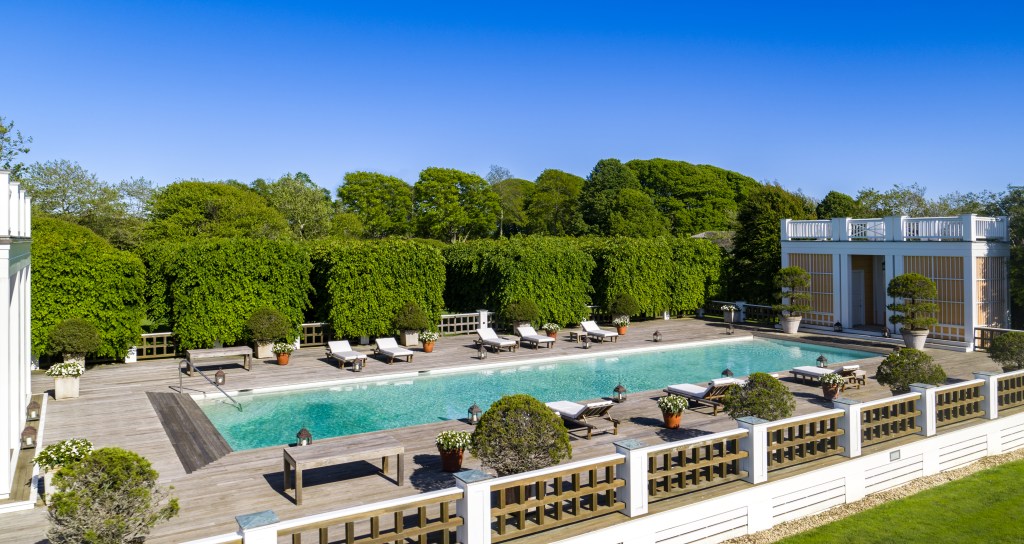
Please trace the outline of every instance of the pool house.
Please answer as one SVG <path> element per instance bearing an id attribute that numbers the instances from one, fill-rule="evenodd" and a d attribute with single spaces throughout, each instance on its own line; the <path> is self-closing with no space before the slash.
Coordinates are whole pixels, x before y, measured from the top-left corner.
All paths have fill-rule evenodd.
<path id="1" fill-rule="evenodd" d="M 889 321 L 892 312 L 885 307 L 894 301 L 885 293 L 890 279 L 905 273 L 919 273 L 933 280 L 938 287 L 938 323 L 931 328 L 928 341 L 972 350 L 976 327 L 1009 327 L 1008 257 L 1010 249 L 1007 217 L 988 217 L 966 214 L 953 217 L 922 217 L 894 216 L 867 219 L 835 218 L 824 220 L 781 220 L 782 266 L 799 266 L 811 274 L 811 312 L 805 315 L 802 326 L 811 328 L 853 330 L 868 334 L 882 334 L 887 326 L 896 335 Z"/>

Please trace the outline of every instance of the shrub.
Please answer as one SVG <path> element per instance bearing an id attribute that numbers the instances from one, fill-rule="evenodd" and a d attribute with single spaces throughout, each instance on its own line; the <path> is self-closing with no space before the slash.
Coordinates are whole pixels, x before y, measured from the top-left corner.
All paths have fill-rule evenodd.
<path id="1" fill-rule="evenodd" d="M 790 266 L 780 270 L 775 277 L 776 285 L 779 289 L 777 297 L 783 300 L 789 298 L 789 303 L 775 305 L 775 309 L 785 312 L 792 317 L 798 317 L 812 309 L 809 303 L 811 296 L 807 290 L 810 286 L 810 274 L 798 266 Z"/>
<path id="2" fill-rule="evenodd" d="M 429 318 L 420 306 L 414 302 L 410 301 L 403 305 L 398 311 L 394 319 L 394 327 L 398 330 L 413 330 L 417 331 L 431 328 L 431 323 Z"/>
<path id="3" fill-rule="evenodd" d="M 918 383 L 940 385 L 946 381 L 946 375 L 942 367 L 933 362 L 933 358 L 923 351 L 910 348 L 904 348 L 887 355 L 877 369 L 876 376 L 878 383 L 889 387 L 893 394 L 900 394 L 909 392 L 911 383 Z"/>
<path id="4" fill-rule="evenodd" d="M 989 348 L 989 352 L 992 359 L 1002 366 L 1003 370 L 1007 372 L 1017 370 L 1024 369 L 1024 333 L 1018 332 L 1008 332 L 1000 335 L 993 340 Z"/>
<path id="5" fill-rule="evenodd" d="M 540 319 L 540 310 L 537 304 L 531 299 L 522 299 L 507 304 L 500 312 L 502 316 L 509 324 L 513 324 L 522 322 L 533 323 Z"/>
<path id="6" fill-rule="evenodd" d="M 290 340 L 294 333 L 294 328 L 285 315 L 276 309 L 268 307 L 261 307 L 253 312 L 246 324 L 249 336 L 256 342 L 260 344 Z"/>
<path id="7" fill-rule="evenodd" d="M 47 536 L 53 544 L 74 543 L 119 543 L 142 541 L 158 522 L 177 516 L 179 508 L 177 499 L 169 496 L 167 491 L 157 487 L 158 473 L 152 467 L 149 461 L 136 453 L 117 448 L 104 448 L 95 451 L 78 462 L 64 466 L 55 474 L 54 482 L 57 490 L 50 499 L 47 510 L 50 526 Z"/>
<path id="8" fill-rule="evenodd" d="M 471 453 L 485 465 L 495 470 L 499 477 L 543 468 L 554 465 L 571 456 L 572 451 L 568 433 L 560 417 L 538 400 L 528 395 L 518 394 L 503 397 L 485 411 L 472 435 Z"/>
<path id="9" fill-rule="evenodd" d="M 754 373 L 749 376 L 746 384 L 741 387 L 731 387 L 723 400 L 726 411 L 735 419 L 748 416 L 757 417 L 768 421 L 772 421 L 790 417 L 795 409 L 795 400 L 793 395 L 782 382 L 766 373 Z"/>
<path id="10" fill-rule="evenodd" d="M 66 465 L 70 465 L 83 459 L 93 451 L 93 445 L 88 439 L 67 439 L 45 447 L 40 452 L 33 460 L 43 470 L 54 470 Z"/>
<path id="11" fill-rule="evenodd" d="M 83 356 L 97 351 L 101 345 L 101 340 L 99 331 L 93 323 L 85 319 L 79 318 L 72 318 L 61 322 L 50 329 L 48 337 L 48 346 L 51 354 L 65 354 L 73 356 Z"/>
<path id="12" fill-rule="evenodd" d="M 641 311 L 640 306 L 635 297 L 628 293 L 621 293 L 613 298 L 609 306 L 609 310 L 612 315 L 619 317 L 627 317 L 638 315 Z"/>
<path id="13" fill-rule="evenodd" d="M 902 299 L 902 303 L 894 303 L 887 305 L 888 309 L 898 313 L 891 316 L 890 321 L 894 324 L 903 324 L 904 328 L 912 330 L 926 330 L 938 321 L 932 316 L 937 309 L 937 305 L 933 302 L 921 299 L 935 299 L 937 295 L 936 283 L 922 274 L 908 273 L 896 277 L 891 280 L 887 288 L 887 294 L 892 297 Z"/>

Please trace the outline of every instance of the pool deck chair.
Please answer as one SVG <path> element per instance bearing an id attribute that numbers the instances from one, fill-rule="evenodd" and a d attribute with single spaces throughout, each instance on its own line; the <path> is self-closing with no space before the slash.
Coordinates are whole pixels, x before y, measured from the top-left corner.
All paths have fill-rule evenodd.
<path id="1" fill-rule="evenodd" d="M 519 344 L 518 340 L 509 339 L 500 337 L 494 332 L 492 328 L 480 328 L 476 329 L 479 338 L 475 341 L 476 345 L 482 345 L 488 347 L 494 351 L 499 352 L 504 349 L 510 351 L 514 351 L 518 348 Z"/>
<path id="2" fill-rule="evenodd" d="M 839 373 L 847 380 L 843 387 L 844 388 L 854 385 L 857 389 L 866 384 L 866 371 L 860 369 L 860 365 L 853 364 L 855 365 L 843 365 L 839 371 Z"/>
<path id="3" fill-rule="evenodd" d="M 617 436 L 619 420 L 611 417 L 609 413 L 614 404 L 610 401 L 606 401 L 583 404 L 567 401 L 546 402 L 547 406 L 563 418 L 567 425 L 574 425 L 577 430 L 586 429 L 586 440 L 591 440 L 593 431 L 597 430 L 596 421 L 603 420 L 612 423 L 612 434 Z"/>
<path id="4" fill-rule="evenodd" d="M 619 336 L 617 332 L 600 329 L 594 321 L 581 321 L 581 326 L 586 334 L 593 340 L 597 340 L 602 342 L 609 339 L 616 343 Z"/>
<path id="5" fill-rule="evenodd" d="M 691 405 L 704 405 L 713 408 L 713 415 L 717 415 L 719 411 L 723 406 L 722 401 L 729 388 L 735 385 L 741 386 L 746 382 L 733 378 L 722 378 L 711 381 L 706 387 L 692 384 L 683 384 L 671 385 L 663 390 L 670 395 L 676 395 L 686 397 Z"/>
<path id="6" fill-rule="evenodd" d="M 520 343 L 523 343 L 531 345 L 536 349 L 543 345 L 548 347 L 552 347 L 556 339 L 543 335 L 539 335 L 532 326 L 521 326 L 516 328 L 516 332 L 520 337 Z"/>
<path id="7" fill-rule="evenodd" d="M 821 377 L 828 374 L 838 373 L 844 376 L 848 383 L 855 383 L 861 384 L 865 383 L 866 372 L 859 369 L 859 365 L 845 365 L 842 369 L 824 368 L 813 366 L 803 366 L 795 367 L 790 371 L 794 380 L 800 383 L 808 385 L 817 385 L 820 381 Z"/>
<path id="8" fill-rule="evenodd" d="M 327 346 L 326 354 L 329 359 L 337 360 L 339 369 L 343 368 L 346 363 L 353 363 L 357 360 L 363 360 L 364 365 L 367 358 L 365 354 L 352 350 L 349 341 L 345 340 L 340 340 L 336 341 L 328 341 Z"/>
<path id="9" fill-rule="evenodd" d="M 406 362 L 412 362 L 413 352 L 407 349 L 398 346 L 397 342 L 394 338 L 388 337 L 376 338 L 374 353 L 386 356 L 389 364 L 393 363 L 396 359 L 406 358 Z"/>

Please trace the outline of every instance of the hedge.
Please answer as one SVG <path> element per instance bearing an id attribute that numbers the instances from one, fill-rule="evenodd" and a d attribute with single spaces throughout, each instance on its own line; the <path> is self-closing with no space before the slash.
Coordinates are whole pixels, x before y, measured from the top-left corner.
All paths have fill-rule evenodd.
<path id="1" fill-rule="evenodd" d="M 303 312 L 309 305 L 311 262 L 306 249 L 297 242 L 247 238 L 197 238 L 150 245 L 143 249 L 143 257 L 148 265 L 150 286 L 148 311 L 150 319 L 173 329 L 181 349 L 209 347 L 218 339 L 229 345 L 246 339 L 246 323 L 256 309 L 267 306 L 281 311 L 296 329 L 303 319 Z"/>
<path id="2" fill-rule="evenodd" d="M 447 286 L 444 299 L 450 309 L 458 311 L 471 311 L 484 308 L 502 313 L 507 305 L 524 300 L 533 300 L 540 309 L 539 321 L 563 324 L 576 323 L 589 318 L 590 282 L 595 266 L 593 258 L 581 250 L 574 239 L 536 236 L 495 240 L 481 240 L 454 244 L 444 249 L 447 265 Z"/>
<path id="3" fill-rule="evenodd" d="M 441 251 L 432 245 L 410 240 L 390 239 L 366 242 L 329 238 L 313 242 L 310 247 L 313 265 L 312 281 L 314 286 L 314 318 L 329 321 L 336 337 L 382 336 L 396 333 L 393 322 L 398 310 L 409 302 L 414 302 L 426 313 L 431 323 L 438 323 L 442 309 L 445 280 L 445 265 Z"/>
<path id="4" fill-rule="evenodd" d="M 86 318 L 100 328 L 101 344 L 95 355 L 99 357 L 123 357 L 131 346 L 136 344 L 141 333 L 141 323 L 144 313 L 145 270 L 142 261 L 131 253 L 118 250 L 87 228 L 36 213 L 32 220 L 32 288 L 31 335 L 33 353 L 40 354 L 50 351 L 47 344 L 50 328 L 68 318 Z"/>

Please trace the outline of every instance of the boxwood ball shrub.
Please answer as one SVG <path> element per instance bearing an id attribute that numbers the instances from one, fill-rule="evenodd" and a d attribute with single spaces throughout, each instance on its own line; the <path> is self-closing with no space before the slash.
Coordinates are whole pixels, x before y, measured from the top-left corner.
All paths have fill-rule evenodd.
<path id="1" fill-rule="evenodd" d="M 572 451 L 567 430 L 560 417 L 543 403 L 529 395 L 517 394 L 502 397 L 484 412 L 471 437 L 470 452 L 481 460 L 482 464 L 493 469 L 500 476 L 521 473 L 551 466 L 571 457 Z"/>
<path id="2" fill-rule="evenodd" d="M 754 373 L 749 376 L 746 384 L 742 386 L 731 387 L 723 399 L 723 404 L 727 413 L 735 419 L 748 416 L 756 417 L 769 421 L 773 421 L 790 417 L 795 409 L 795 400 L 793 395 L 782 382 L 766 373 Z"/>
<path id="3" fill-rule="evenodd" d="M 501 309 L 500 313 L 506 322 L 510 325 L 523 322 L 530 323 L 534 323 L 538 321 L 540 317 L 540 307 L 531 299 L 521 299 L 510 303 Z"/>
<path id="4" fill-rule="evenodd" d="M 1003 370 L 1007 372 L 1017 370 L 1024 369 L 1024 333 L 1018 332 L 1008 332 L 1000 335 L 993 340 L 988 350 L 992 359 L 997 363 L 1001 365 Z"/>
<path id="5" fill-rule="evenodd" d="M 903 348 L 886 356 L 876 371 L 876 380 L 882 385 L 888 386 L 893 394 L 901 394 L 909 392 L 911 384 L 916 383 L 939 385 L 945 383 L 947 377 L 942 367 L 933 362 L 933 358 L 923 351 L 910 348 Z"/>
<path id="6" fill-rule="evenodd" d="M 640 306 L 635 297 L 628 293 L 620 293 L 613 298 L 609 306 L 610 313 L 614 316 L 624 316 L 628 317 L 638 315 L 641 311 Z"/>
<path id="7" fill-rule="evenodd" d="M 274 308 L 262 307 L 255 310 L 246 323 L 246 328 L 251 339 L 260 344 L 291 340 L 295 333 L 296 326 L 292 324 L 284 314 Z"/>
<path id="8" fill-rule="evenodd" d="M 418 331 L 432 328 L 430 319 L 426 312 L 415 302 L 409 301 L 400 307 L 394 319 L 394 328 L 399 331 L 410 330 Z"/>
<path id="9" fill-rule="evenodd" d="M 82 318 L 73 318 L 62 321 L 49 330 L 48 346 L 50 354 L 66 354 L 70 356 L 83 356 L 97 351 L 102 345 L 99 329 L 90 321 Z"/>

